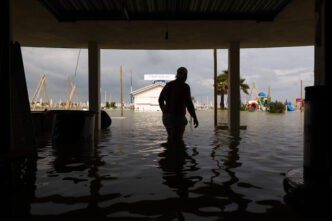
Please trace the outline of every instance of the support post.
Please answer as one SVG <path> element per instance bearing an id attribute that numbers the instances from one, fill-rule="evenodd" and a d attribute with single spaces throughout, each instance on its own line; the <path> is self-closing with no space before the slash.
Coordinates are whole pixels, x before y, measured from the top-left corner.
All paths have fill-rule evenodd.
<path id="1" fill-rule="evenodd" d="M 324 85 L 329 86 L 331 86 L 332 82 L 331 77 L 332 69 L 331 65 L 332 55 L 332 45 L 331 38 L 332 40 L 332 35 L 331 31 L 325 31 L 330 29 L 332 24 L 332 15 L 331 17 L 332 2 L 327 0 L 325 0 L 324 17 L 325 22 L 324 27 L 325 49 L 325 57 L 326 55 L 325 62 L 325 66 L 324 81 Z"/>
<path id="2" fill-rule="evenodd" d="M 99 130 L 101 129 L 100 98 L 100 49 L 98 46 L 97 42 L 89 42 L 88 44 L 89 76 L 89 110 L 95 112 L 95 121 L 96 119 L 95 126 L 95 130 Z"/>
<path id="3" fill-rule="evenodd" d="M 315 12 L 316 22 L 315 46 L 315 63 L 314 84 L 315 86 L 331 84 L 331 79 L 327 73 L 331 73 L 331 65 L 326 61 L 331 59 L 332 55 L 332 51 L 331 47 L 332 45 L 329 40 L 331 37 L 331 32 L 326 30 L 331 26 L 331 17 L 328 10 L 332 7 L 331 5 L 331 1 L 325 0 L 316 0 Z"/>
<path id="4" fill-rule="evenodd" d="M 329 13 L 332 9 L 332 4 L 330 0 L 316 0 L 316 28 L 315 51 L 315 71 L 314 78 L 315 86 L 305 88 L 304 137 L 304 183 L 307 188 L 314 191 L 326 191 L 327 189 L 332 190 L 332 150 L 328 144 L 330 141 L 330 131 L 327 129 L 332 119 L 329 108 L 320 108 L 331 100 L 330 94 L 331 76 L 331 60 L 332 62 L 331 34 L 328 30 L 331 24 L 331 14 Z"/>
<path id="5" fill-rule="evenodd" d="M 70 76 L 68 76 L 67 81 L 67 100 L 66 109 L 69 110 L 71 105 L 70 102 Z"/>
<path id="6" fill-rule="evenodd" d="M 122 64 L 120 67 L 120 80 L 121 94 L 121 117 L 123 117 L 123 94 L 122 79 Z"/>
<path id="7" fill-rule="evenodd" d="M 10 0 L 6 0 L 1 2 L 0 13 L 0 19 L 2 30 L 0 34 L 0 81 L 1 85 L 0 87 L 2 99 L 1 100 L 1 116 L 3 116 L 3 120 L 1 124 L 1 140 L 2 144 L 0 150 L 0 154 L 4 154 L 9 152 L 11 147 L 11 143 L 10 138 L 11 138 L 10 129 L 11 122 L 9 117 L 11 112 L 10 109 L 10 58 L 10 50 L 9 45 L 11 36 L 10 35 L 11 30 L 10 25 Z"/>
<path id="8" fill-rule="evenodd" d="M 214 125 L 216 128 L 217 124 L 217 49 L 214 49 Z"/>
<path id="9" fill-rule="evenodd" d="M 228 78 L 228 125 L 231 132 L 232 133 L 238 133 L 240 128 L 240 46 L 239 42 L 231 42 L 229 46 L 228 60 L 229 64 L 228 65 L 229 69 Z"/>

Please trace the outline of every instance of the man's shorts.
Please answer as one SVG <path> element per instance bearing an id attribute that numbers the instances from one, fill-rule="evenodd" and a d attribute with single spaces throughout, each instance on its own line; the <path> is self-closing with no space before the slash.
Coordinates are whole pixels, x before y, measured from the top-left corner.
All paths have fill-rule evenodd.
<path id="1" fill-rule="evenodd" d="M 186 118 L 185 115 L 176 115 L 165 113 L 163 113 L 162 120 L 165 127 L 166 128 L 173 128 L 178 127 L 185 126 L 189 123 L 188 122 Z"/>

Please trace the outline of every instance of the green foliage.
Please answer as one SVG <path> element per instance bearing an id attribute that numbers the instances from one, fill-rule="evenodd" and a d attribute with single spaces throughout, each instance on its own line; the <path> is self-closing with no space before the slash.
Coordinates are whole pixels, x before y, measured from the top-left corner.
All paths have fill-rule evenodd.
<path id="1" fill-rule="evenodd" d="M 115 102 L 111 102 L 110 104 L 110 108 L 116 108 L 116 103 Z"/>
<path id="2" fill-rule="evenodd" d="M 225 108 L 224 103 L 224 95 L 228 93 L 228 70 L 223 70 L 222 73 L 217 76 L 217 94 L 221 96 L 220 103 L 220 109 L 224 109 Z M 249 93 L 249 89 L 250 89 L 249 85 L 245 83 L 245 79 L 241 77 L 240 82 L 240 90 L 244 92 L 244 93 L 248 95 Z"/>
<path id="3" fill-rule="evenodd" d="M 240 88 L 245 94 L 249 95 L 249 91 L 250 87 L 248 84 L 244 83 L 245 81 L 244 77 L 243 79 L 242 77 L 240 80 Z"/>
<path id="4" fill-rule="evenodd" d="M 285 105 L 281 102 L 276 101 L 274 102 L 270 102 L 267 107 L 267 111 L 271 113 L 284 113 L 285 111 Z"/>
<path id="5" fill-rule="evenodd" d="M 246 104 L 241 104 L 240 109 L 240 111 L 248 111 L 249 109 L 248 105 Z"/>
<path id="6" fill-rule="evenodd" d="M 219 94 L 227 94 L 228 84 L 228 70 L 223 70 L 222 73 L 217 76 L 217 89 Z M 250 85 L 249 87 L 249 85 L 245 83 L 245 79 L 243 78 L 241 78 L 240 81 L 240 88 L 245 94 L 249 94 Z"/>
<path id="7" fill-rule="evenodd" d="M 111 106 L 109 102 L 106 102 L 105 107 L 106 108 L 108 109 L 112 107 Z"/>

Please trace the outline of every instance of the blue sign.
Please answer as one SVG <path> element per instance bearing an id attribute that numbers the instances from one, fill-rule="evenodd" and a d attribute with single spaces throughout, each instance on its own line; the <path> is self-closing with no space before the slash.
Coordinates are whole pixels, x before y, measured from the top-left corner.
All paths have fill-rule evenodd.
<path id="1" fill-rule="evenodd" d="M 153 83 L 154 84 L 159 82 L 164 83 L 166 84 L 166 80 L 154 80 Z"/>

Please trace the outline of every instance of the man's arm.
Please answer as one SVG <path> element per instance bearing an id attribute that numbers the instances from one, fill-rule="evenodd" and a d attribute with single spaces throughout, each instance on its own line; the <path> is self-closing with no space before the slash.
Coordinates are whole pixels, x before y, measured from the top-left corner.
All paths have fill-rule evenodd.
<path id="1" fill-rule="evenodd" d="M 187 85 L 186 93 L 185 98 L 186 106 L 188 110 L 188 111 L 192 117 L 193 117 L 194 121 L 195 128 L 198 127 L 198 122 L 194 107 L 194 106 L 191 99 L 191 94 L 189 85 Z"/>
<path id="2" fill-rule="evenodd" d="M 161 112 L 162 111 L 164 110 L 165 102 L 165 87 L 164 87 L 161 92 L 158 100 L 160 108 L 161 108 Z"/>

